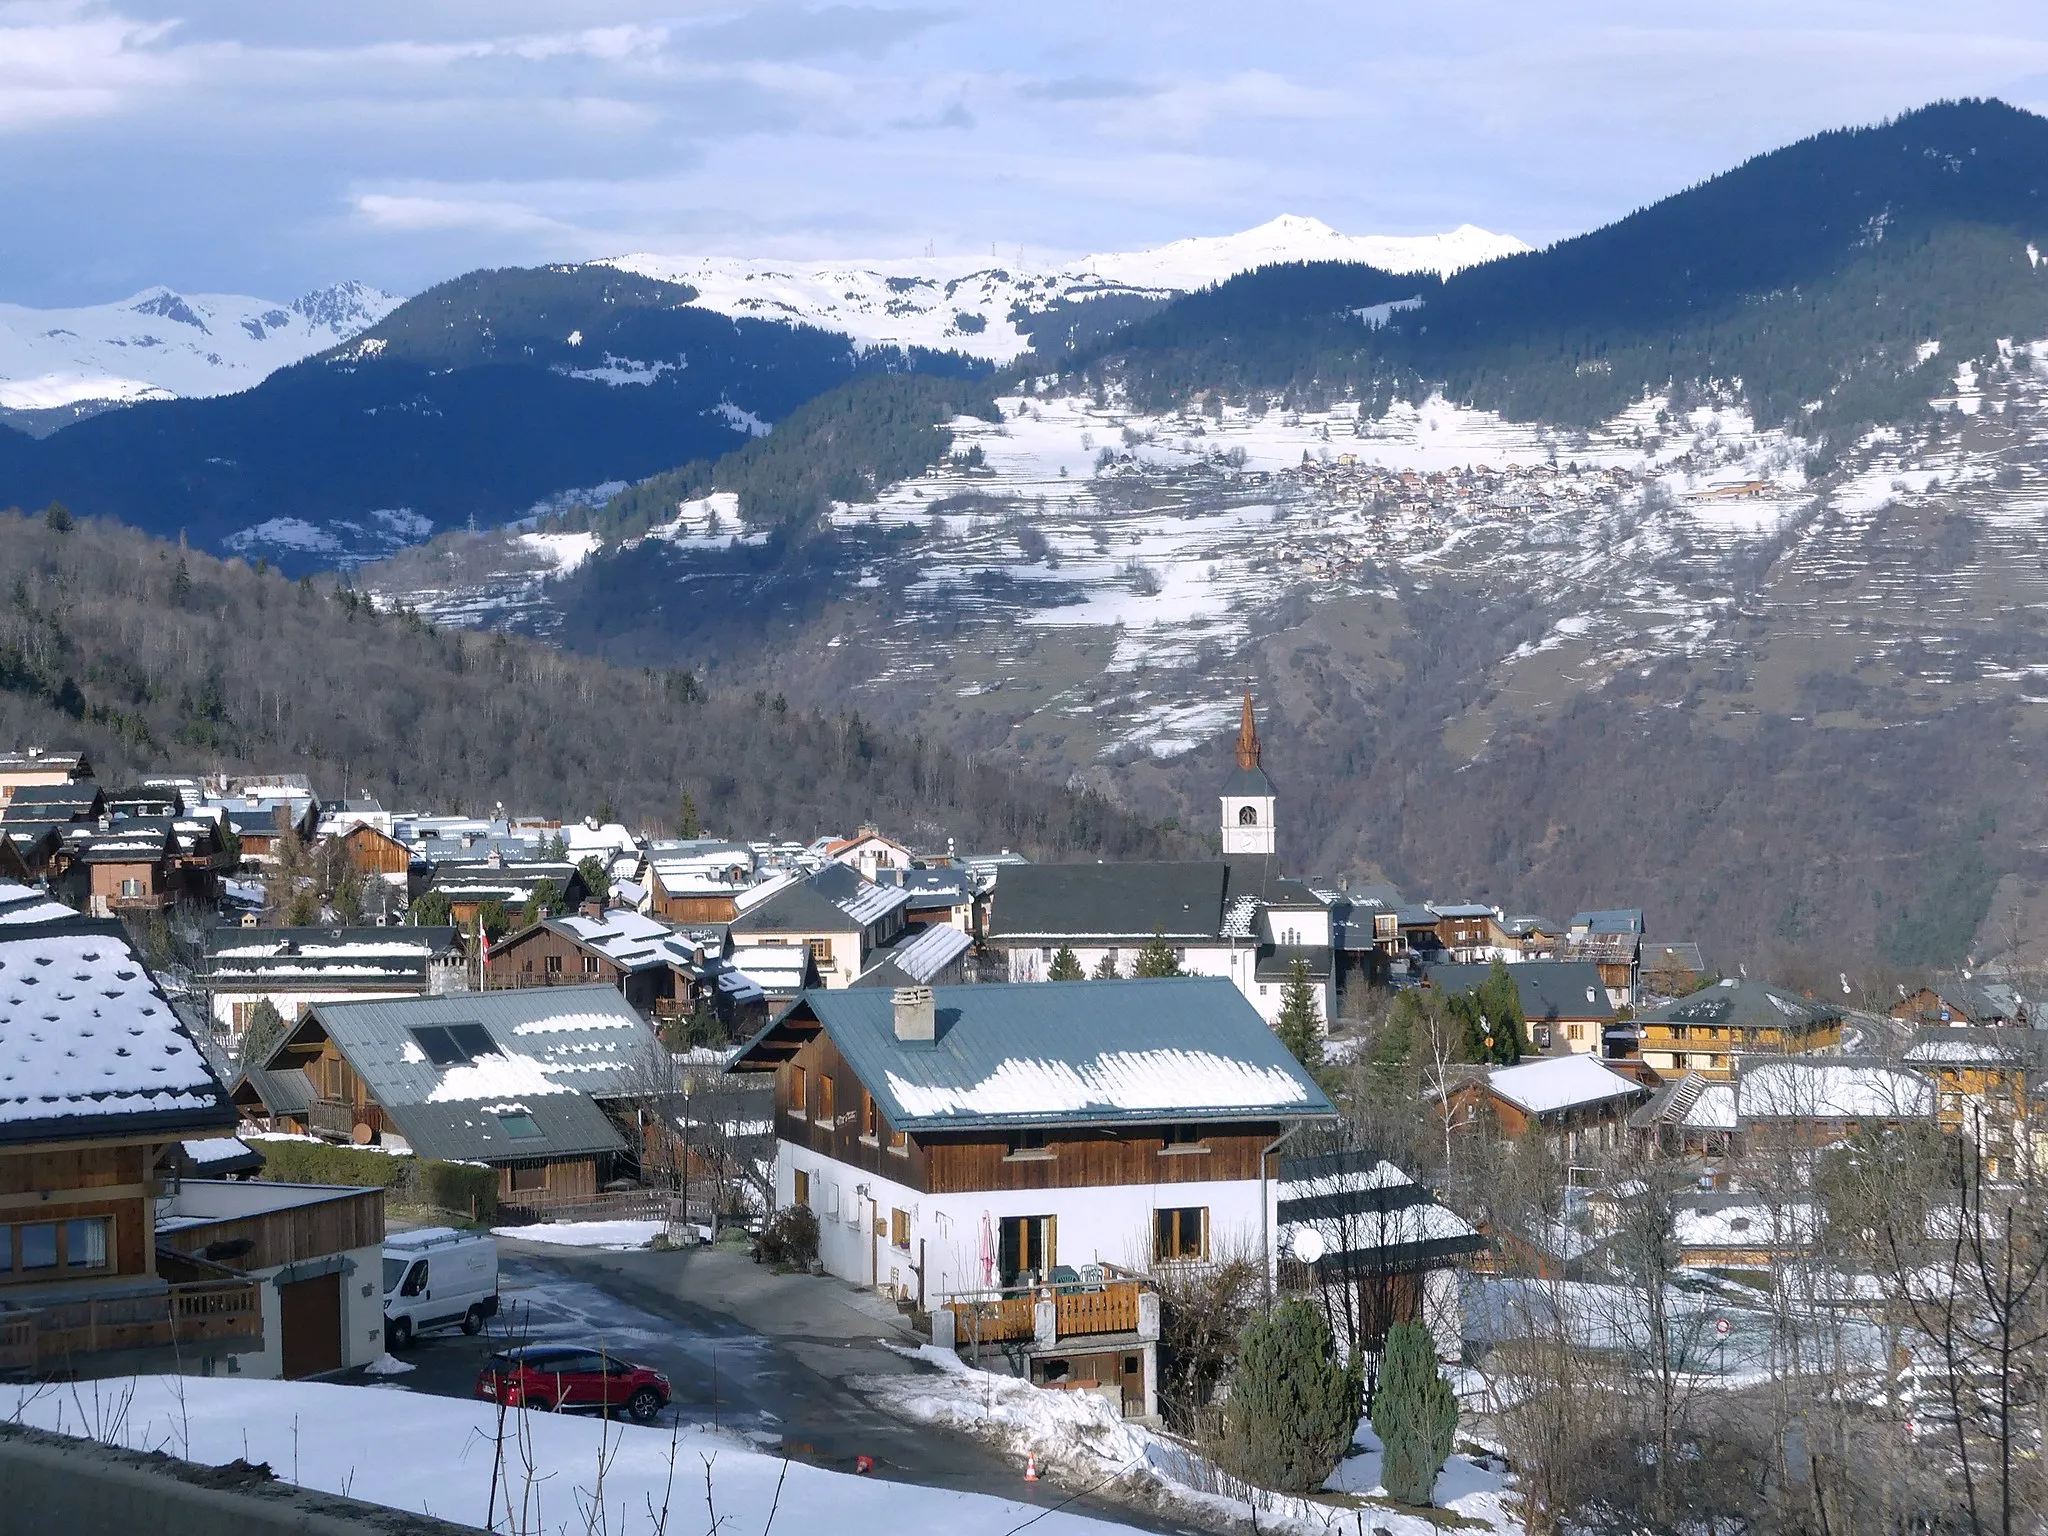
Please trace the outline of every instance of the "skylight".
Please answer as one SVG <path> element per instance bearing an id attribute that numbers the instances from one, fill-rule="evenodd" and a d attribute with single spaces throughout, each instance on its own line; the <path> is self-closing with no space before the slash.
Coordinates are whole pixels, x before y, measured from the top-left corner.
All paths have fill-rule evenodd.
<path id="1" fill-rule="evenodd" d="M 524 1112 L 500 1113 L 496 1117 L 506 1136 L 512 1139 L 528 1139 L 541 1137 L 544 1133 L 530 1114 Z"/>
<path id="2" fill-rule="evenodd" d="M 499 1048 L 486 1029 L 479 1023 L 458 1023 L 450 1025 L 413 1026 L 409 1031 L 429 1062 L 438 1066 L 465 1065 L 482 1056 L 498 1054 Z"/>

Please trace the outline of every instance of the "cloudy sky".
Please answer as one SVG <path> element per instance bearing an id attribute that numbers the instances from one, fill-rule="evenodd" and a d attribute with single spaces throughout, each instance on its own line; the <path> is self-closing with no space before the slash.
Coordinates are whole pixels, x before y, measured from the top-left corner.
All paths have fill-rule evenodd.
<path id="1" fill-rule="evenodd" d="M 1606 0 L 1058 0 L 707 6 L 687 0 L 0 0 L 0 299 L 41 304 L 101 301 L 153 283 L 283 297 L 348 276 L 406 293 L 465 268 L 636 251 L 849 256 L 992 250 L 1030 260 L 1243 228 L 1284 211 L 1317 216 L 1350 233 L 1423 233 L 1470 222 L 1541 242 L 1590 227 L 1753 154 L 1825 127 L 1874 120 L 1939 97 L 1981 93 L 2048 108 L 2048 9 L 2035 0 L 1742 0 L 1660 7 Z"/>

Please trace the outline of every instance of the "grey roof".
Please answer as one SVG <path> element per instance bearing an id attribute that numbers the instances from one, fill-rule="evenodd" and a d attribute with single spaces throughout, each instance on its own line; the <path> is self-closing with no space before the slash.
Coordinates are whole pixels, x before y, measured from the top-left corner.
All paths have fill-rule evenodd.
<path id="1" fill-rule="evenodd" d="M 778 934 L 859 932 L 888 913 L 906 905 L 909 897 L 900 889 L 878 885 L 847 864 L 831 863 L 790 884 L 734 918 L 728 929 L 735 939 L 758 939 Z"/>
<path id="2" fill-rule="evenodd" d="M 90 764 L 82 750 L 31 748 L 23 750 L 0 752 L 0 772 L 43 772 L 61 770 L 79 776 L 90 772 Z"/>
<path id="3" fill-rule="evenodd" d="M 1255 961 L 1255 981 L 1263 983 L 1285 983 L 1292 980 L 1293 966 L 1297 960 L 1305 962 L 1310 980 L 1327 980 L 1333 973 L 1333 951 L 1329 946 L 1270 945 L 1261 947 Z"/>
<path id="4" fill-rule="evenodd" d="M 53 785 L 26 785 L 16 788 L 4 808 L 0 808 L 0 818 L 9 821 L 71 821 L 98 815 L 104 806 L 104 797 L 96 781 L 88 779 Z"/>
<path id="5" fill-rule="evenodd" d="M 616 1151 L 624 1144 L 594 1100 L 631 1095 L 641 1062 L 662 1049 L 653 1033 L 614 988 L 602 984 L 455 994 L 440 997 L 314 1004 L 270 1059 L 274 1064 L 310 1024 L 326 1032 L 418 1155 L 500 1162 Z M 497 1049 L 466 1064 L 436 1065 L 412 1032 L 429 1026 L 481 1025 Z M 496 1117 L 516 1111 L 530 1115 L 542 1134 L 512 1139 Z"/>
<path id="6" fill-rule="evenodd" d="M 1623 934 L 1641 936 L 1644 932 L 1644 913 L 1638 909 L 1607 909 L 1576 913 L 1571 921 L 1571 927 L 1583 929 L 1592 934 L 1607 935 Z"/>
<path id="7" fill-rule="evenodd" d="M 903 870 L 884 868 L 876 872 L 876 880 L 879 885 L 900 887 L 909 894 L 908 911 L 948 910 L 969 900 L 971 892 L 966 870 L 959 868 L 918 868 Z"/>
<path id="8" fill-rule="evenodd" d="M 1931 1067 L 1972 1065 L 2039 1070 L 2048 1059 L 2048 1043 L 2041 1032 L 2025 1027 L 1995 1026 L 1924 1027 L 1915 1031 L 1903 1058 L 1916 1066 Z"/>
<path id="9" fill-rule="evenodd" d="M 772 1071 L 813 1028 L 822 1027 L 894 1130 L 928 1132 L 1044 1125 L 1107 1125 L 1157 1122 L 1321 1119 L 1335 1114 L 1330 1102 L 1237 989 L 1222 977 L 935 987 L 938 1033 L 935 1043 L 902 1042 L 894 1035 L 892 994 L 882 989 L 810 990 L 738 1052 L 729 1071 Z"/>
<path id="10" fill-rule="evenodd" d="M 1525 1020 L 1531 1022 L 1567 1020 L 1611 1021 L 1616 1015 L 1596 965 L 1584 962 L 1523 961 L 1504 966 L 1516 983 Z M 1450 994 L 1474 991 L 1491 976 L 1491 964 L 1430 965 L 1425 972 L 1429 986 Z"/>
<path id="11" fill-rule="evenodd" d="M 1840 1020 L 1842 1011 L 1830 1004 L 1804 997 L 1762 982 L 1731 978 L 1682 998 L 1639 1013 L 1637 1023 L 1704 1024 L 1752 1030 L 1771 1028 L 1803 1031 Z"/>
<path id="12" fill-rule="evenodd" d="M 1141 943 L 1159 933 L 1168 939 L 1216 939 L 1221 934 L 1230 866 L 1217 861 L 1014 866 L 1005 871 L 995 895 L 989 935 L 993 941 L 1082 938 Z"/>
<path id="13" fill-rule="evenodd" d="M 582 876 L 574 863 L 532 860 L 493 865 L 489 860 L 449 861 L 436 864 L 428 886 L 458 901 L 484 901 L 495 897 L 509 906 L 523 906 L 543 880 L 551 881 L 563 892 L 566 906 L 583 888 Z"/>
<path id="14" fill-rule="evenodd" d="M 199 976 L 207 986 L 268 988 L 295 985 L 388 987 L 395 982 L 409 982 L 426 988 L 430 962 L 460 959 L 462 931 L 452 926 L 391 925 L 367 927 L 219 928 L 211 933 Z"/>
<path id="15" fill-rule="evenodd" d="M 946 924 L 933 924 L 887 950 L 879 952 L 870 968 L 850 984 L 863 987 L 885 986 L 927 985 L 958 961 L 973 944 L 967 933 Z"/>
<path id="16" fill-rule="evenodd" d="M 1690 942 L 1657 942 L 1644 944 L 1641 953 L 1641 968 L 1647 973 L 1676 970 L 1699 975 L 1705 974 L 1706 968 L 1699 946 Z"/>
<path id="17" fill-rule="evenodd" d="M 294 1068 L 273 1071 L 258 1067 L 245 1067 L 235 1078 L 230 1091 L 238 1091 L 245 1083 L 273 1115 L 303 1114 L 309 1109 L 316 1096 L 303 1070 Z"/>
<path id="18" fill-rule="evenodd" d="M 1273 797 L 1275 792 L 1270 780 L 1261 767 L 1235 767 L 1229 773 L 1219 791 L 1220 797 L 1237 798 Z"/>
<path id="19" fill-rule="evenodd" d="M 1265 855 L 1225 855 L 1221 861 L 1229 871 L 1228 893 L 1231 898 L 1252 897 L 1268 907 L 1308 909 L 1326 909 L 1328 902 L 1306 883 L 1283 875 L 1280 871 L 1277 857 Z"/>
<path id="20" fill-rule="evenodd" d="M 131 945 L 120 922 L 74 918 L 0 925 L 0 1143 L 229 1129 L 237 1119 L 219 1078 Z"/>

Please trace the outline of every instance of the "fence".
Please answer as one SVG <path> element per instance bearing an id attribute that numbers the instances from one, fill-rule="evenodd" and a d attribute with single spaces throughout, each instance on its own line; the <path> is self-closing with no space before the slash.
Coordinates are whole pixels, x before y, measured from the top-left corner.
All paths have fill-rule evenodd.
<path id="1" fill-rule="evenodd" d="M 539 1190 L 519 1192 L 500 1199 L 499 1216 L 505 1224 L 516 1225 L 575 1220 L 659 1220 L 674 1226 L 692 1218 L 709 1220 L 709 1202 L 693 1198 L 686 1213 L 682 1199 L 664 1190 L 636 1189 L 608 1193 L 588 1194 Z"/>
<path id="2" fill-rule="evenodd" d="M 263 1330 L 259 1281 L 233 1280 L 170 1286 L 159 1292 L 61 1303 L 0 1316 L 0 1369 L 28 1370 L 66 1359 L 113 1351 L 261 1337 Z"/>
<path id="3" fill-rule="evenodd" d="M 946 1303 L 956 1318 L 956 1340 L 998 1343 L 1032 1340 L 1036 1337 L 1038 1303 L 1049 1292 L 1053 1302 L 1056 1337 L 1135 1333 L 1139 1326 L 1139 1294 L 1149 1286 L 1141 1280 L 1109 1280 L 1096 1287 L 1026 1288 Z"/>

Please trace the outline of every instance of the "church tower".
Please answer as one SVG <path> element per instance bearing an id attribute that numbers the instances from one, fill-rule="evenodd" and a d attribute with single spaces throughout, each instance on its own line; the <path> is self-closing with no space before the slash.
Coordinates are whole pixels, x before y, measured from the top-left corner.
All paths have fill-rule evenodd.
<path id="1" fill-rule="evenodd" d="M 1226 781 L 1221 794 L 1221 847 L 1225 854 L 1273 854 L 1276 850 L 1274 818 L 1275 793 L 1260 764 L 1261 748 L 1254 717 L 1252 697 L 1248 686 L 1245 692 L 1236 751 L 1237 767 Z"/>

